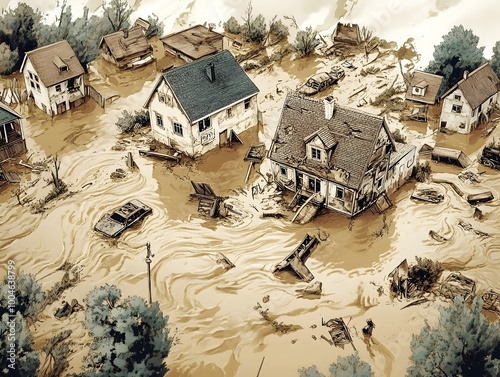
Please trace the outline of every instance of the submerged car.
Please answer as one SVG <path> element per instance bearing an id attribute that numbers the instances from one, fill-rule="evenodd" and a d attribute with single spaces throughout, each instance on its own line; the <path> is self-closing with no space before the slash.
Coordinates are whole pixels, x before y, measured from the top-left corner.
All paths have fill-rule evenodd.
<path id="1" fill-rule="evenodd" d="M 122 232 L 146 216 L 152 213 L 152 209 L 138 200 L 134 199 L 109 214 L 104 215 L 97 223 L 94 228 L 94 230 L 103 235 L 108 237 L 115 238 L 119 236 Z"/>
<path id="2" fill-rule="evenodd" d="M 337 83 L 345 74 L 344 70 L 339 67 L 333 67 L 330 72 L 321 72 L 314 75 L 309 78 L 306 83 L 300 86 L 297 91 L 305 95 L 310 96 L 318 93 L 324 90 L 330 86 Z"/>

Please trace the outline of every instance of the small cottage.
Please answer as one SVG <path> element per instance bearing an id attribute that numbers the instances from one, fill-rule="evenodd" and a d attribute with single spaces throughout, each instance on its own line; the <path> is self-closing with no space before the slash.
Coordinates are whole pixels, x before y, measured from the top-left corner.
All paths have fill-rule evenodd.
<path id="1" fill-rule="evenodd" d="M 164 72 L 144 105 L 149 110 L 153 137 L 158 141 L 192 156 L 203 154 L 209 150 L 227 143 L 234 133 L 239 133 L 257 124 L 258 118 L 257 94 L 259 90 L 236 61 L 230 51 L 223 51 L 216 54 Z"/>
<path id="2" fill-rule="evenodd" d="M 333 33 L 332 38 L 334 44 L 337 43 L 346 44 L 355 46 L 361 44 L 361 36 L 359 26 L 356 24 L 345 23 L 338 22 L 338 23 Z"/>
<path id="3" fill-rule="evenodd" d="M 0 103 L 0 162 L 20 155 L 26 152 L 26 145 L 21 122 L 21 116 L 11 109 Z"/>
<path id="4" fill-rule="evenodd" d="M 224 49 L 223 35 L 215 32 L 212 30 L 202 25 L 197 25 L 179 32 L 171 34 L 161 38 L 166 53 L 176 56 L 187 62 L 191 62 L 217 53 Z"/>
<path id="5" fill-rule="evenodd" d="M 423 71 L 415 70 L 412 75 L 412 79 L 406 93 L 406 99 L 411 101 L 418 102 L 431 105 L 435 104 L 438 94 L 443 78 L 442 76 L 429 73 Z"/>
<path id="6" fill-rule="evenodd" d="M 153 51 L 145 36 L 146 31 L 150 24 L 140 18 L 134 26 L 129 29 L 119 31 L 103 36 L 100 42 L 101 56 L 106 60 L 114 64 L 120 68 L 136 68 L 148 64 L 154 60 Z"/>
<path id="7" fill-rule="evenodd" d="M 485 63 L 471 73 L 465 72 L 464 77 L 444 94 L 442 95 L 443 103 L 442 111 L 440 119 L 440 128 L 466 134 L 471 132 L 476 129 L 479 124 L 487 122 L 493 110 L 499 99 L 500 83 L 499 79 L 489 64 Z"/>
<path id="8" fill-rule="evenodd" d="M 49 115 L 54 115 L 63 113 L 68 110 L 78 106 L 85 102 L 85 89 L 83 77 L 84 70 L 73 50 L 67 41 L 63 40 L 28 52 L 25 55 L 21 68 L 29 98 L 41 109 Z"/>
<path id="9" fill-rule="evenodd" d="M 415 163 L 415 147 L 410 145 L 395 144 L 383 117 L 373 115 L 354 109 L 336 104 L 330 97 L 322 101 L 301 96 L 297 93 L 290 92 L 285 99 L 276 133 L 272 142 L 269 154 L 274 179 L 293 192 L 300 192 L 304 197 L 320 194 L 326 207 L 349 216 L 354 216 L 372 205 L 383 194 L 392 192 L 403 184 L 410 174 Z"/>

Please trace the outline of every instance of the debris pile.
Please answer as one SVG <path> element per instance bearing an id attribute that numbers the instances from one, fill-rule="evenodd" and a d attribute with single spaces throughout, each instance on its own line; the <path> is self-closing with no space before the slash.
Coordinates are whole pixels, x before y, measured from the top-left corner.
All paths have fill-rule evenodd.
<path id="1" fill-rule="evenodd" d="M 444 199 L 444 195 L 440 193 L 439 192 L 438 190 L 434 189 L 417 189 L 412 193 L 411 198 L 414 199 L 424 201 L 432 203 L 439 203 Z"/>
<path id="2" fill-rule="evenodd" d="M 458 295 L 463 295 L 465 300 L 471 299 L 475 293 L 476 285 L 475 281 L 460 274 L 452 273 L 446 279 L 441 286 L 440 290 L 440 294 L 444 297 L 452 300 Z"/>
<path id="3" fill-rule="evenodd" d="M 329 333 L 331 337 L 331 340 L 327 339 L 324 335 L 320 336 L 332 345 L 334 345 L 343 349 L 345 344 L 351 344 L 354 350 L 356 351 L 353 341 L 348 328 L 341 316 L 340 318 L 331 319 L 326 322 L 322 321 L 322 326 L 330 328 Z"/>
<path id="4" fill-rule="evenodd" d="M 272 272 L 275 273 L 284 269 L 289 268 L 300 278 L 308 282 L 313 280 L 314 278 L 313 274 L 311 273 L 305 265 L 305 262 L 314 248 L 319 242 L 319 239 L 315 236 L 311 236 L 307 233 L 306 235 L 299 245 L 282 261 L 272 268 Z"/>

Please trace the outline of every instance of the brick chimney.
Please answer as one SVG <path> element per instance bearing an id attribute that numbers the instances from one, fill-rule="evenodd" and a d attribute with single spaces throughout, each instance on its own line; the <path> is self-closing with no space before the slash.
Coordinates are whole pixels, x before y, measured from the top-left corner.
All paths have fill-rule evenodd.
<path id="1" fill-rule="evenodd" d="M 469 75 L 469 71 L 465 70 L 463 74 L 463 79 L 466 80 L 467 80 L 467 79 Z"/>
<path id="2" fill-rule="evenodd" d="M 213 63 L 210 63 L 206 65 L 206 72 L 208 77 L 211 83 L 215 81 L 215 67 Z"/>
<path id="3" fill-rule="evenodd" d="M 325 112 L 325 119 L 330 120 L 333 116 L 335 109 L 335 102 L 333 97 L 332 96 L 328 96 L 323 100 Z"/>
<path id="4" fill-rule="evenodd" d="M 127 39 L 129 34 L 129 30 L 128 29 L 124 29 L 126 30 L 123 30 L 123 36 L 126 40 Z"/>

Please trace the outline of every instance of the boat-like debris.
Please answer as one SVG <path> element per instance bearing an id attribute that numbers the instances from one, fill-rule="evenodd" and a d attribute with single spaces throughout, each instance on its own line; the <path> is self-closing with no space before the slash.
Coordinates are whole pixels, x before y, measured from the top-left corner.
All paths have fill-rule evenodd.
<path id="1" fill-rule="evenodd" d="M 310 254 L 314 248 L 319 242 L 318 237 L 307 234 L 306 235 L 299 245 L 282 261 L 273 267 L 272 272 L 275 273 L 284 269 L 288 268 L 292 270 L 299 278 L 308 282 L 314 279 L 313 275 L 305 265 L 305 262 Z"/>

